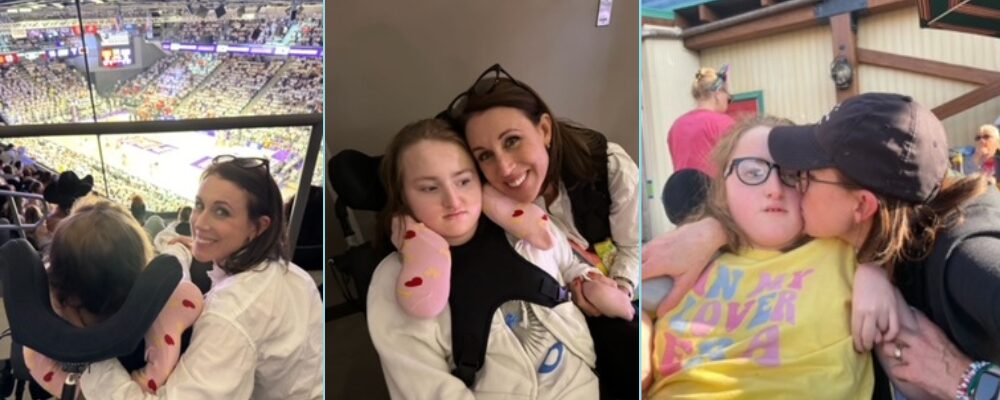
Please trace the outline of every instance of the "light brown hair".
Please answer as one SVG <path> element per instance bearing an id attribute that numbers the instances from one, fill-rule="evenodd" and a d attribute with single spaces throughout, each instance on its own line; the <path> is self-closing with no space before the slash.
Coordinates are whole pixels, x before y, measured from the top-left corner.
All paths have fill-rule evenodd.
<path id="1" fill-rule="evenodd" d="M 120 309 L 139 274 L 153 255 L 152 246 L 144 230 L 124 207 L 95 196 L 87 196 L 77 201 L 70 215 L 62 220 L 54 232 L 49 252 L 50 264 L 47 272 L 50 285 L 58 302 L 64 306 L 82 307 L 91 313 L 100 317 L 110 316 Z"/>
<path id="2" fill-rule="evenodd" d="M 873 192 L 878 202 L 878 209 L 873 217 L 871 228 L 858 252 L 858 262 L 872 262 L 882 265 L 892 277 L 896 267 L 905 262 L 922 260 L 929 255 L 940 232 L 956 225 L 962 221 L 961 205 L 985 192 L 989 184 L 984 175 L 960 178 L 947 177 L 940 192 L 926 204 L 913 203 L 881 195 Z M 842 181 L 853 184 L 845 177 L 837 171 Z"/>
<path id="3" fill-rule="evenodd" d="M 766 127 L 789 126 L 794 124 L 789 120 L 767 115 L 744 118 L 737 123 L 723 137 L 712 152 L 711 158 L 714 165 L 721 174 L 717 178 L 712 179 L 706 203 L 700 212 L 696 212 L 688 221 L 700 219 L 706 215 L 716 218 L 724 228 L 727 238 L 727 243 L 723 250 L 732 252 L 736 252 L 747 246 L 750 242 L 744 231 L 737 225 L 730 212 L 724 176 L 728 168 L 734 151 L 740 139 L 751 129 L 757 127 Z"/>
<path id="4" fill-rule="evenodd" d="M 459 150 L 467 155 L 471 161 L 472 157 L 465 142 L 452 128 L 446 121 L 438 119 L 423 119 L 404 126 L 393 138 L 387 147 L 379 168 L 380 179 L 387 196 L 386 205 L 378 215 L 377 238 L 383 240 L 389 237 L 393 217 L 397 215 L 413 215 L 406 201 L 404 189 L 404 172 L 402 168 L 402 157 L 406 150 L 418 143 L 427 140 L 439 141 L 456 145 Z M 378 245 L 386 245 L 380 241 Z"/>

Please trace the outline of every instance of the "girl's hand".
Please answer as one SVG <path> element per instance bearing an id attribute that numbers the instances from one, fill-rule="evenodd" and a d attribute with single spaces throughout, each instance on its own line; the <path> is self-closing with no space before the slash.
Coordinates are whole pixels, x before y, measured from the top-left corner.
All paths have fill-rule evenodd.
<path id="1" fill-rule="evenodd" d="M 599 310 L 591 303 L 587 300 L 583 293 L 583 289 L 582 287 L 584 279 L 582 277 L 578 277 L 571 282 L 570 287 L 573 303 L 577 305 L 585 315 L 593 317 L 600 316 L 601 314 Z"/>
<path id="2" fill-rule="evenodd" d="M 874 264 L 865 263 L 858 266 L 855 275 L 852 294 L 851 330 L 855 349 L 859 353 L 872 350 L 876 344 L 892 341 L 896 336 L 899 330 L 899 321 L 894 287 L 889 281 L 885 270 Z"/>

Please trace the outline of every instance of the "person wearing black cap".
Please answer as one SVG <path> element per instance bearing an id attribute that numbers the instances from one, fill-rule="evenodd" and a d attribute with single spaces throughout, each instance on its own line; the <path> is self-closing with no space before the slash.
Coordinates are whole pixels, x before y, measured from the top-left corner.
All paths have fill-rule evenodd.
<path id="1" fill-rule="evenodd" d="M 1000 380 L 1000 314 L 1000 234 L 1000 193 L 981 176 L 963 178 L 949 176 L 948 147 L 944 127 L 935 115 L 909 97 L 895 94 L 869 93 L 846 100 L 815 125 L 775 128 L 769 138 L 769 147 L 776 163 L 785 168 L 801 170 L 799 181 L 806 232 L 815 237 L 838 237 L 856 246 L 859 261 L 881 263 L 907 303 L 921 312 L 909 313 L 901 306 L 902 328 L 895 341 L 883 342 L 876 353 L 902 393 L 962 398 L 995 398 Z M 644 252 L 644 276 L 675 275 L 675 291 L 685 292 L 695 283 L 689 277 L 695 267 L 679 273 L 683 265 L 666 266 L 662 256 L 680 252 L 703 253 L 707 259 L 724 240 L 711 220 L 681 228 L 654 242 Z M 684 236 L 697 236 L 701 241 L 678 247 Z M 687 255 L 695 259 L 703 255 Z"/>

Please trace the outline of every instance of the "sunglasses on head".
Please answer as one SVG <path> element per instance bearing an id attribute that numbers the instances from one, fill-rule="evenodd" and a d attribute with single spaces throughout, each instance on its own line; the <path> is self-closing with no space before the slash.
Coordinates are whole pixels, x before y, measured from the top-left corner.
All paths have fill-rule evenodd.
<path id="1" fill-rule="evenodd" d="M 468 102 L 470 96 L 480 96 L 492 93 L 504 78 L 516 86 L 534 95 L 532 91 L 515 79 L 497 63 L 487 69 L 478 77 L 473 85 L 453 99 L 447 108 L 444 113 L 451 121 L 458 121 L 466 109 Z M 488 77 L 491 73 L 495 76 Z"/>
<path id="2" fill-rule="evenodd" d="M 237 166 L 247 169 L 253 169 L 263 166 L 269 175 L 269 162 L 266 158 L 250 157 L 238 157 L 231 155 L 220 155 L 213 158 L 212 163 L 214 164 L 233 163 Z"/>

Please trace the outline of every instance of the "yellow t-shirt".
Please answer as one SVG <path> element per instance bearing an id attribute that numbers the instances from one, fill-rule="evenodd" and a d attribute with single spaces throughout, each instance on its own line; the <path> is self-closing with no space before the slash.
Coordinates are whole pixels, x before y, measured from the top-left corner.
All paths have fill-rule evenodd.
<path id="1" fill-rule="evenodd" d="M 870 353 L 858 354 L 853 350 L 850 328 L 850 310 L 851 290 L 856 264 L 854 252 L 847 244 L 835 239 L 817 239 L 788 252 L 752 250 L 739 254 L 723 254 L 712 263 L 692 290 L 676 308 L 655 322 L 653 344 L 653 384 L 647 392 L 652 399 L 775 399 L 779 398 L 810 399 L 871 399 L 874 381 Z"/>

